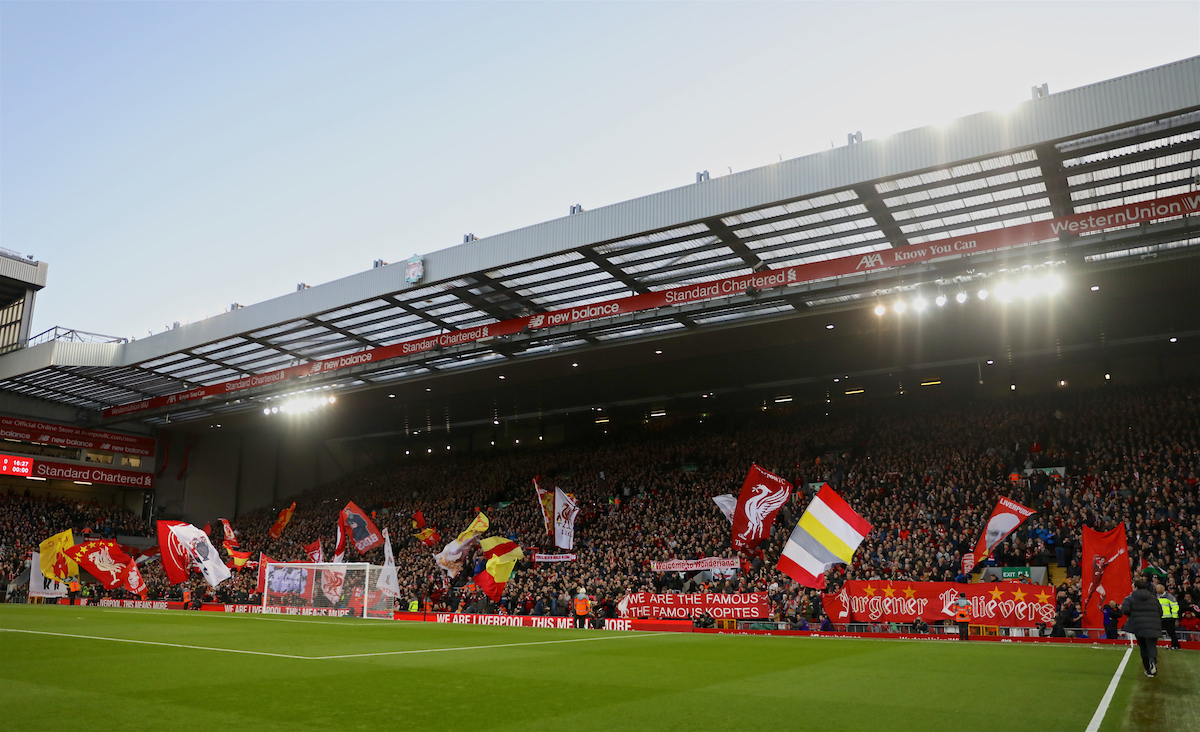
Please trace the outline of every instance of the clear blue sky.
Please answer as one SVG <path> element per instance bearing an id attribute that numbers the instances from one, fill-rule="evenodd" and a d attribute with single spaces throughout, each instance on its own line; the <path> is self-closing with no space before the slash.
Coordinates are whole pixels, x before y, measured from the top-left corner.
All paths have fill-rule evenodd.
<path id="1" fill-rule="evenodd" d="M 376 257 L 391 261 L 456 245 L 467 231 L 484 236 L 563 216 L 573 202 L 595 207 L 690 183 L 698 169 L 721 175 L 827 149 L 855 129 L 870 138 L 1027 100 L 1031 86 L 1046 83 L 1059 91 L 1200 54 L 1200 3 L 674 3 L 58 3 L 2 2 L 0 6 L 0 245 L 51 263 L 49 285 L 37 299 L 35 330 L 58 325 L 141 338 L 169 323 L 219 314 L 233 301 L 247 305 L 369 268 Z"/>

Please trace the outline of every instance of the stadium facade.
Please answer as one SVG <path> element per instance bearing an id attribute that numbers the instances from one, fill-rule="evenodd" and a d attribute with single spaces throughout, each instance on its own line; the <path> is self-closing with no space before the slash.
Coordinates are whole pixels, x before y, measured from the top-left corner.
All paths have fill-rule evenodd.
<path id="1" fill-rule="evenodd" d="M 575 204 L 566 217 L 417 256 L 311 288 L 133 341 L 52 328 L 40 342 L 27 331 L 35 290 L 46 284 L 46 265 L 0 259 L 0 283 L 21 312 L 11 339 L 0 329 L 0 387 L 9 457 L 22 467 L 0 478 L 10 486 L 99 497 L 140 510 L 202 522 L 251 510 L 381 461 L 445 450 L 485 451 L 594 435 L 659 418 L 698 418 L 722 410 L 841 404 L 851 399 L 919 392 L 924 385 L 971 395 L 1090 386 L 1196 373 L 1200 350 L 1200 57 L 1033 99 L 1011 110 L 978 114 L 876 140 L 850 136 L 845 147 L 726 176 L 699 174 L 694 184 L 590 211 Z"/>

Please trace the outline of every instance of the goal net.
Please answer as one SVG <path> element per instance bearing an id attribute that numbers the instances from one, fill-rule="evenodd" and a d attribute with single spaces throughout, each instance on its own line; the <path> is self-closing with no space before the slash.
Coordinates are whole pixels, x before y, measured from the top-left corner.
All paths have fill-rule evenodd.
<path id="1" fill-rule="evenodd" d="M 265 586 L 263 594 L 263 613 L 307 615 L 323 615 L 383 619 L 393 619 L 396 598 L 378 586 L 383 567 L 362 563 L 295 563 L 273 562 L 266 566 Z"/>

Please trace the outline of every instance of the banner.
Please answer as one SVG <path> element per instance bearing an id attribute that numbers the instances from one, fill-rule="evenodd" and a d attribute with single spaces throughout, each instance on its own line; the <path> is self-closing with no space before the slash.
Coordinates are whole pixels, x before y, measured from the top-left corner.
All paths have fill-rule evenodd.
<path id="1" fill-rule="evenodd" d="M 260 595 L 266 591 L 266 574 L 268 565 L 276 561 L 268 556 L 264 553 L 260 552 L 260 558 L 258 566 L 257 579 L 255 593 Z"/>
<path id="2" fill-rule="evenodd" d="M 393 551 L 387 528 L 382 530 L 384 541 L 384 548 L 385 560 L 381 571 L 376 581 L 376 590 L 389 597 L 397 597 L 400 593 L 397 570 L 395 564 Z"/>
<path id="3" fill-rule="evenodd" d="M 1005 497 L 1001 497 L 994 509 L 973 551 L 963 556 L 963 570 L 968 573 L 976 566 L 987 559 L 998 545 L 1023 522 L 1037 512 Z"/>
<path id="4" fill-rule="evenodd" d="M 342 510 L 339 517 L 339 522 L 345 535 L 349 538 L 360 555 L 383 545 L 382 533 L 361 508 L 351 501 Z"/>
<path id="5" fill-rule="evenodd" d="M 833 623 L 897 622 L 908 623 L 919 617 L 930 623 L 940 623 L 954 616 L 954 605 L 960 592 L 966 593 L 970 604 L 971 624 L 1011 627 L 1033 627 L 1039 622 L 1053 625 L 1056 606 L 1056 591 L 1050 586 L 1003 583 L 960 584 L 948 582 L 847 581 L 839 593 L 823 595 L 822 602 L 824 610 Z"/>
<path id="6" fill-rule="evenodd" d="M 331 605 L 337 605 L 340 600 L 347 572 L 347 568 L 330 568 L 326 567 L 321 569 L 321 589 L 322 593 L 327 599 Z"/>
<path id="7" fill-rule="evenodd" d="M 222 525 L 223 531 L 223 542 L 228 548 L 231 544 L 235 549 L 237 546 L 237 537 L 229 521 L 223 518 L 219 519 L 219 520 Z"/>
<path id="8" fill-rule="evenodd" d="M 1115 528 L 1106 532 L 1097 532 L 1089 527 L 1083 526 L 1081 565 L 1082 569 L 1083 627 L 1103 627 L 1103 606 L 1113 600 L 1119 605 L 1132 591 L 1131 569 L 1124 523 Z"/>
<path id="9" fill-rule="evenodd" d="M 565 553 L 563 554 L 533 554 L 533 561 L 536 563 L 554 563 L 576 561 L 577 555 L 573 553 Z"/>
<path id="10" fill-rule="evenodd" d="M 141 456 L 154 456 L 157 442 L 152 438 L 141 437 L 109 432 L 89 430 L 63 425 L 33 420 L 9 417 L 0 417 L 0 437 L 23 442 L 39 442 L 63 447 L 102 450 Z"/>
<path id="11" fill-rule="evenodd" d="M 618 604 L 618 609 L 623 617 L 676 618 L 697 618 L 706 613 L 715 619 L 756 619 L 770 617 L 771 611 L 767 594 L 760 592 L 732 594 L 700 593 L 671 594 L 633 593 L 622 598 Z"/>
<path id="12" fill-rule="evenodd" d="M 395 620 L 420 621 L 441 623 L 534 628 L 570 629 L 575 627 L 575 617 L 491 615 L 456 613 L 425 613 L 398 611 L 394 613 Z M 604 630 L 639 631 L 659 631 L 692 632 L 692 624 L 690 620 L 647 620 L 627 618 L 623 619 L 604 619 Z"/>
<path id="13" fill-rule="evenodd" d="M 537 476 L 533 480 L 535 492 L 541 513 L 545 531 L 548 536 L 552 534 L 552 517 L 554 514 L 554 501 L 555 497 L 553 493 L 541 488 Z"/>
<path id="14" fill-rule="evenodd" d="M 58 581 L 43 574 L 40 561 L 40 552 L 34 550 L 30 567 L 29 592 L 29 597 L 56 598 L 68 596 L 68 583 Z"/>
<path id="15" fill-rule="evenodd" d="M 39 552 L 41 559 L 40 568 L 43 575 L 57 579 L 64 579 L 78 574 L 78 566 L 63 552 L 75 545 L 73 532 L 69 529 L 53 535 L 40 543 Z"/>
<path id="16" fill-rule="evenodd" d="M 658 572 L 689 572 L 693 571 L 738 569 L 741 561 L 737 558 L 730 559 L 714 557 L 709 557 L 695 560 L 678 560 L 651 561 L 651 570 Z"/>
<path id="17" fill-rule="evenodd" d="M 829 279 L 939 260 L 966 256 L 1057 239 L 1062 235 L 1090 233 L 1112 228 L 1196 213 L 1200 208 L 1200 194 L 1189 193 L 1084 213 L 903 246 L 865 254 L 857 254 L 650 292 L 603 302 L 541 313 L 398 343 L 188 390 L 105 408 L 101 414 L 106 418 L 176 405 L 185 402 L 289 381 L 495 337 L 515 334 L 526 329 L 535 330 L 743 294 L 752 287 L 755 291 L 778 289 Z"/>
<path id="18" fill-rule="evenodd" d="M 574 522 L 579 511 L 576 501 L 556 486 L 554 493 L 554 541 L 557 548 L 569 550 L 573 548 Z"/>
<path id="19" fill-rule="evenodd" d="M 221 562 L 218 552 L 212 545 L 207 535 L 193 525 L 180 521 L 158 520 L 157 525 L 157 536 L 163 565 L 171 584 L 178 584 L 187 580 L 193 567 L 199 570 L 209 584 L 214 587 L 231 576 L 229 569 Z"/>
<path id="20" fill-rule="evenodd" d="M 138 595 L 145 599 L 147 595 L 148 589 L 140 572 L 135 561 L 130 560 L 125 569 L 125 588 L 133 594 Z"/>
<path id="21" fill-rule="evenodd" d="M 732 547 L 738 551 L 751 552 L 769 535 L 771 526 L 777 514 L 791 496 L 792 484 L 753 463 L 739 494 L 733 522 Z"/>
<path id="22" fill-rule="evenodd" d="M 311 602 L 314 593 L 315 577 L 315 569 L 302 567 L 273 565 L 266 568 L 265 581 L 267 594 L 273 597 L 280 597 L 288 595 L 296 595 L 303 598 L 307 602 Z"/>

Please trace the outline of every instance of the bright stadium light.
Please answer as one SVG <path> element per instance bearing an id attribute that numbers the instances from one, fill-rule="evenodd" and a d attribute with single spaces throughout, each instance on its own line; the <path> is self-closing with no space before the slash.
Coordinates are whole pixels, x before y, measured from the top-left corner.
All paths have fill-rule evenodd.
<path id="1" fill-rule="evenodd" d="M 1028 299 L 1032 297 L 1036 294 L 1036 287 L 1031 277 L 1024 277 L 1018 285 L 1018 291 L 1022 297 Z"/>
<path id="2" fill-rule="evenodd" d="M 927 306 L 927 301 L 921 297 L 916 297 L 913 302 L 914 309 L 919 312 L 925 310 Z"/>
<path id="3" fill-rule="evenodd" d="M 264 415 L 270 415 L 271 413 L 271 409 L 269 408 L 264 408 L 263 411 Z"/>
<path id="4" fill-rule="evenodd" d="M 893 307 L 894 311 L 898 314 L 904 313 L 907 308 L 906 304 L 902 301 L 897 301 Z"/>
<path id="5" fill-rule="evenodd" d="M 874 310 L 874 312 L 877 316 L 881 316 L 885 314 L 886 308 L 882 305 L 877 305 Z"/>
<path id="6" fill-rule="evenodd" d="M 988 298 L 988 290 L 984 289 L 980 289 L 977 294 L 979 300 L 984 301 Z"/>
<path id="7" fill-rule="evenodd" d="M 947 303 L 947 298 L 943 295 L 939 294 L 935 299 L 935 303 L 938 307 L 942 307 Z"/>
<path id="8" fill-rule="evenodd" d="M 1013 293 L 1011 285 L 1006 282 L 1002 282 L 997 286 L 995 294 L 1000 301 L 1005 302 L 1010 302 L 1013 298 Z"/>
<path id="9" fill-rule="evenodd" d="M 1061 279 L 1057 275 L 1049 274 L 1043 278 L 1043 290 L 1048 294 L 1052 295 L 1058 293 L 1062 288 L 1063 284 Z"/>
<path id="10" fill-rule="evenodd" d="M 955 297 L 956 301 L 961 304 L 965 303 L 968 298 L 967 294 L 964 292 L 959 292 Z"/>

